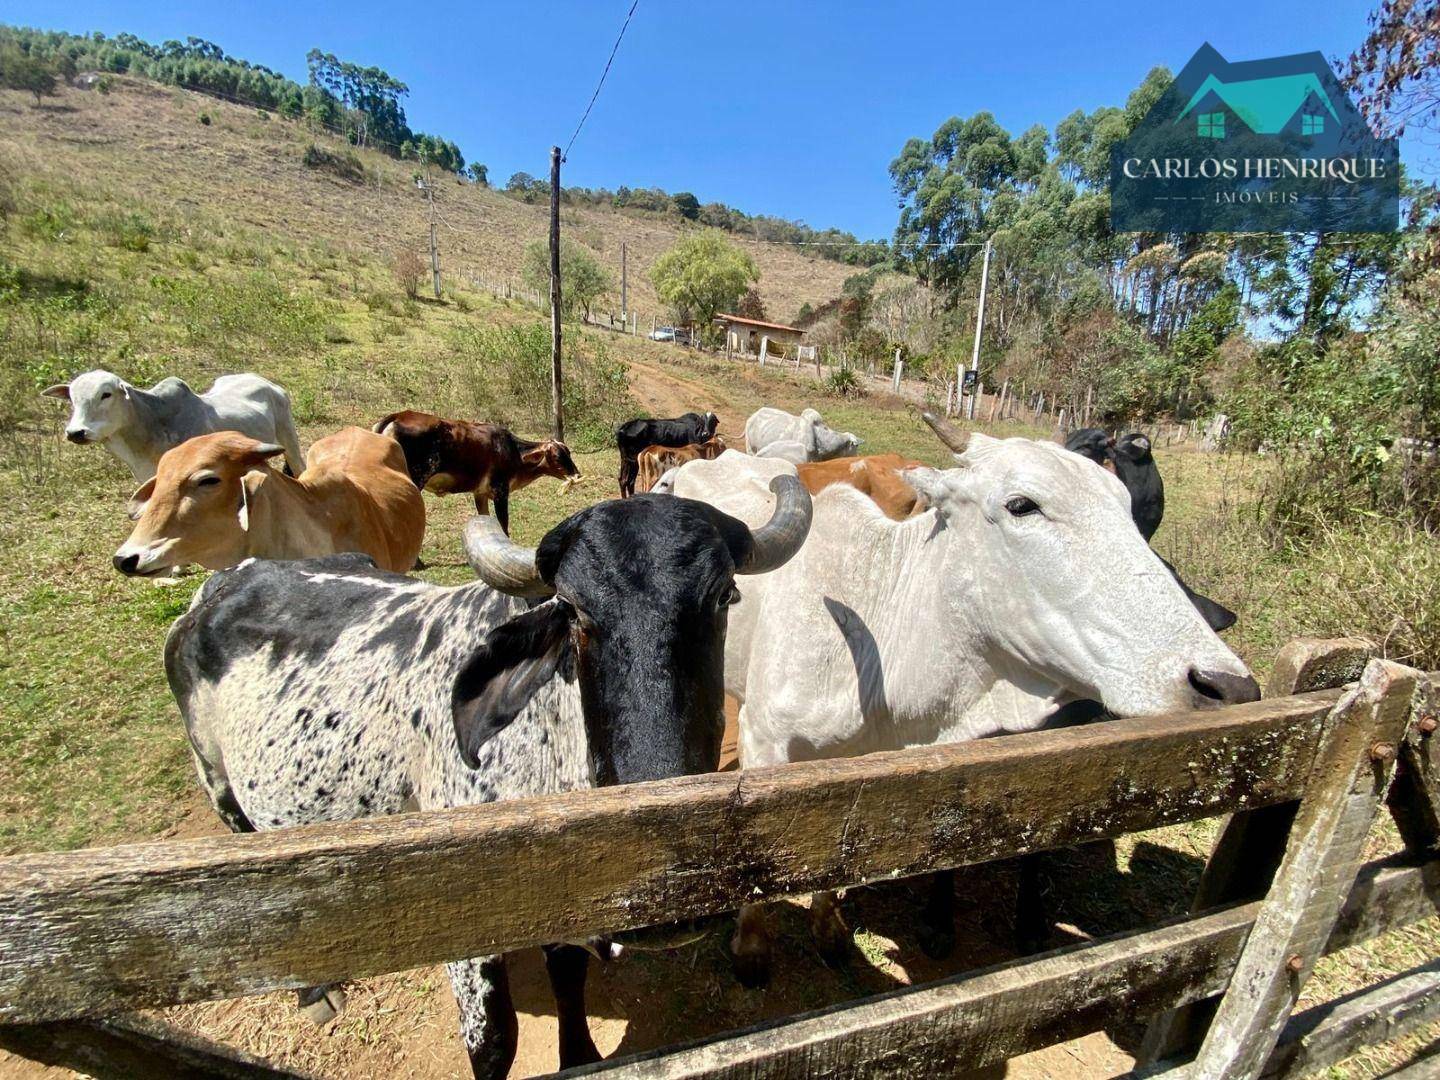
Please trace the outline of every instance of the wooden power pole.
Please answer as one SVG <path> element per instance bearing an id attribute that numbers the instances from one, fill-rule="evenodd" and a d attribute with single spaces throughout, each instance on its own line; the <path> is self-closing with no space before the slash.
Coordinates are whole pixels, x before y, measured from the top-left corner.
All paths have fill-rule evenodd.
<path id="1" fill-rule="evenodd" d="M 562 351 L 560 245 L 559 214 L 561 149 L 557 146 L 551 150 L 550 194 L 550 226 L 549 237 L 552 350 L 552 399 L 554 439 L 564 441 L 564 428 L 562 394 Z"/>
<path id="2" fill-rule="evenodd" d="M 622 327 L 628 317 L 627 294 L 627 244 L 622 240 L 621 257 L 621 303 Z"/>
<path id="3" fill-rule="evenodd" d="M 435 299 L 441 299 L 441 283 L 437 239 L 437 223 L 433 192 L 433 173 L 427 161 L 426 178 L 417 182 L 426 195 L 429 214 L 429 241 L 433 291 Z"/>
<path id="4" fill-rule="evenodd" d="M 971 419 L 976 419 L 976 403 L 979 387 L 978 366 L 987 288 L 988 284 L 988 273 L 992 249 L 992 240 L 987 239 L 984 249 L 980 290 L 977 311 L 977 318 L 974 337 L 971 368 L 976 373 L 974 390 L 969 401 L 968 414 Z"/>

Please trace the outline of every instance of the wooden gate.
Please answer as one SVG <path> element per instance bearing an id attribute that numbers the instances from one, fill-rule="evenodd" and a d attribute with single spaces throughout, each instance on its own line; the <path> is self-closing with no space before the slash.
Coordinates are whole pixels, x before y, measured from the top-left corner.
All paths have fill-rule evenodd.
<path id="1" fill-rule="evenodd" d="M 1440 806 L 1434 733 L 1440 678 L 1369 657 L 1369 644 L 1350 640 L 1287 645 L 1266 700 L 1249 705 L 833 761 L 805 763 L 372 820 L 191 841 L 168 841 L 0 859 L 0 1046 L 42 1060 L 105 1075 L 285 1076 L 284 1071 L 127 1013 L 134 1009 L 314 985 L 731 910 L 743 903 L 990 861 L 1222 814 L 1232 815 L 1204 873 L 1191 917 L 670 1049 L 575 1071 L 623 1078 L 943 1075 L 984 1066 L 1136 1016 L 1154 1016 L 1143 1052 L 1146 1073 L 1193 1077 L 1297 1076 L 1440 1016 L 1440 966 L 1433 962 L 1343 1001 L 1291 1014 L 1317 958 L 1440 911 Z M 1404 856 L 1358 867 L 1362 843 L 1385 795 L 1408 848 Z"/>

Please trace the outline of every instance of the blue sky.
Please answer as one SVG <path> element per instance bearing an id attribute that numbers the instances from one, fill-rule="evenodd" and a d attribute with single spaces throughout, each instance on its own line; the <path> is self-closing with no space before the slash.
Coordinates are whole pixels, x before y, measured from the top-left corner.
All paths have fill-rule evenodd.
<path id="1" fill-rule="evenodd" d="M 568 161 L 562 182 L 590 186 L 657 186 L 761 212 L 849 229 L 864 238 L 889 238 L 898 215 L 886 168 L 909 136 L 929 136 L 946 118 L 987 109 L 1015 133 L 1038 121 L 1051 128 L 1073 109 L 1120 103 L 1153 65 L 1178 69 L 1206 39 L 1231 61 L 1319 49 L 1329 57 L 1347 54 L 1363 37 L 1372 0 L 1088 4 L 1077 0 L 994 3 L 733 3 L 710 5 L 641 0 L 604 90 Z M 313 46 L 386 70 L 412 87 L 405 107 L 412 127 L 452 138 L 500 184 L 514 171 L 547 172 L 549 146 L 565 144 L 586 105 L 630 1 L 429 4 L 117 0 L 6 0 L 0 11 L 5 22 L 72 31 L 132 32 L 152 41 L 196 35 L 304 81 L 306 52 Z"/>

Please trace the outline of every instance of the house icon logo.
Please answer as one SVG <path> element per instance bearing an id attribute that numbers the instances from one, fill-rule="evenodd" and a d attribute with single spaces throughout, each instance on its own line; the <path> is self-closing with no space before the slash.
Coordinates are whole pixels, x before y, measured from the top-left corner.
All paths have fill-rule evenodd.
<path id="1" fill-rule="evenodd" d="M 1397 140 L 1375 138 L 1320 52 L 1232 63 L 1207 44 L 1197 52 L 1130 135 L 1112 150 L 1112 226 L 1116 231 L 1389 232 L 1398 228 L 1399 165 Z"/>

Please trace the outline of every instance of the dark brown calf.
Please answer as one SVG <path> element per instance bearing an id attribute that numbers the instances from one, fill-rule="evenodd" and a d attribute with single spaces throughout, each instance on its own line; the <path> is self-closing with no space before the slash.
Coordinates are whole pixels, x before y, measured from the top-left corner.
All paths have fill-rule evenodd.
<path id="1" fill-rule="evenodd" d="M 565 444 L 552 439 L 533 442 L 517 438 L 509 429 L 497 425 L 445 419 L 431 414 L 407 410 L 390 414 L 374 424 L 373 431 L 393 437 L 402 447 L 411 477 L 417 486 L 440 495 L 472 491 L 478 513 L 489 514 L 488 501 L 494 499 L 496 519 L 508 534 L 508 495 L 541 477 L 576 478 L 580 475 Z"/>

